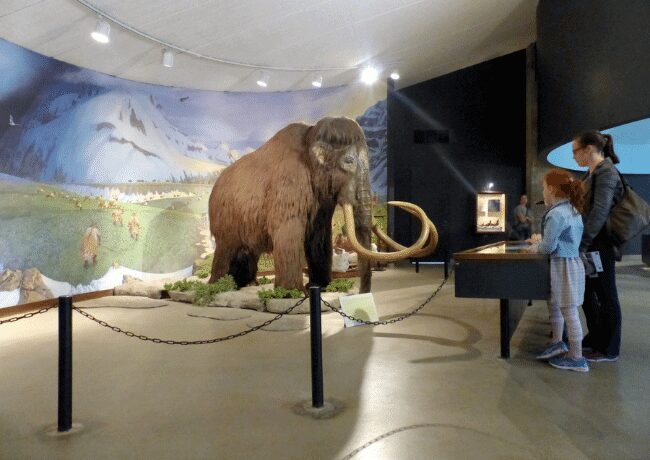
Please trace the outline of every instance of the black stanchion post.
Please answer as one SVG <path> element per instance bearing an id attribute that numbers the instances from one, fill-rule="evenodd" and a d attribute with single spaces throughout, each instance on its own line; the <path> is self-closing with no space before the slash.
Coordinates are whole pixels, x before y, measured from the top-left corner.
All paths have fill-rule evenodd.
<path id="1" fill-rule="evenodd" d="M 310 286 L 310 322 L 311 344 L 311 359 L 312 381 L 312 405 L 316 408 L 322 408 L 324 404 L 322 352 L 321 314 L 321 291 L 319 286 Z"/>
<path id="2" fill-rule="evenodd" d="M 57 431 L 62 432 L 69 431 L 72 427 L 72 296 L 59 296 L 59 364 L 58 387 L 58 422 Z"/>

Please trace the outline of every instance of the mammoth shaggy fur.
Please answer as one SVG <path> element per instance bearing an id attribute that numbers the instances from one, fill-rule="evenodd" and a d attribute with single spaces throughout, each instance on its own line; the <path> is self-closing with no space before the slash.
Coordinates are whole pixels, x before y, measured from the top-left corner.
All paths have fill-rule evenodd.
<path id="1" fill-rule="evenodd" d="M 210 230 L 216 241 L 216 246 L 210 283 L 227 274 L 231 274 L 240 288 L 256 280 L 257 265 L 260 255 L 265 252 L 273 253 L 277 286 L 303 289 L 302 269 L 306 261 L 309 271 L 310 283 L 324 287 L 330 282 L 332 258 L 331 221 L 336 204 L 352 203 L 355 210 L 355 224 L 359 242 L 366 247 L 370 247 L 370 231 L 371 219 L 367 148 L 363 131 L 355 121 L 343 117 L 322 119 L 314 126 L 301 123 L 291 124 L 281 130 L 257 150 L 245 156 L 224 170 L 214 185 L 209 201 Z M 370 289 L 370 270 L 367 261 L 360 261 L 363 293 Z M 366 212 L 360 211 L 360 201 L 365 202 Z"/>

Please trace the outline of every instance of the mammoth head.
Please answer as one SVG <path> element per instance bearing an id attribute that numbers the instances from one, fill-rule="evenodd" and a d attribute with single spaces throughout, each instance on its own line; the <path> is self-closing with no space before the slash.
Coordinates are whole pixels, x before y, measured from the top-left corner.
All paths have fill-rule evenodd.
<path id="1" fill-rule="evenodd" d="M 363 130 L 354 120 L 344 117 L 327 117 L 322 119 L 314 126 L 310 130 L 307 137 L 307 146 L 311 169 L 314 174 L 314 181 L 328 193 L 335 193 L 339 204 L 350 203 L 356 203 L 359 198 L 356 194 L 356 190 L 360 184 L 359 181 L 367 180 L 368 162 L 368 151 Z"/>
<path id="2" fill-rule="evenodd" d="M 399 202 L 389 202 L 388 204 L 397 206 L 418 217 L 422 223 L 422 230 L 419 238 L 413 246 L 408 248 L 393 241 L 385 234 L 372 226 L 372 201 L 369 174 L 368 150 L 363 130 L 354 120 L 344 117 L 328 117 L 321 120 L 309 129 L 306 140 L 310 167 L 313 173 L 313 183 L 317 192 L 321 194 L 321 199 L 333 199 L 344 208 L 347 236 L 354 249 L 361 257 L 360 266 L 361 292 L 368 292 L 370 288 L 370 261 L 395 261 L 411 257 L 418 257 L 429 254 L 435 248 L 438 239 L 436 229 L 422 209 L 409 203 Z M 371 231 L 373 231 L 395 251 L 390 253 L 375 253 L 370 250 Z"/>

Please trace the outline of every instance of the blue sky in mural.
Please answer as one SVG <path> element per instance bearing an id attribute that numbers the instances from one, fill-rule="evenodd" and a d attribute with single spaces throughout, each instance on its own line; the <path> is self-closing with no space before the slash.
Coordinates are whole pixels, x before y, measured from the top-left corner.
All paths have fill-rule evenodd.
<path id="1" fill-rule="evenodd" d="M 602 131 L 613 136 L 614 144 L 614 148 L 620 160 L 618 167 L 622 173 L 631 174 L 650 174 L 650 118 L 641 120 Z M 585 170 L 588 168 L 579 168 L 573 159 L 572 152 L 572 143 L 570 142 L 553 150 L 548 154 L 547 158 L 550 163 L 560 167 L 575 170 Z"/>
<path id="2" fill-rule="evenodd" d="M 251 93 L 214 92 L 160 86 L 128 81 L 62 63 L 29 51 L 0 39 L 0 103 L 12 99 L 11 107 L 3 107 L 17 120 L 25 104 L 24 97 L 34 97 L 35 90 L 43 91 L 45 85 L 66 84 L 97 85 L 103 92 L 116 91 L 129 91 L 154 95 L 169 120 L 189 135 L 205 140 L 218 138 L 239 148 L 256 148 L 278 130 L 291 122 L 300 121 L 313 122 L 326 115 L 326 110 L 345 94 L 347 88 L 341 87 L 289 92 Z M 59 68 L 49 74 L 50 80 L 44 70 L 54 66 Z M 3 122 L 0 126 L 0 133 L 6 128 Z"/>
<path id="3" fill-rule="evenodd" d="M 345 86 L 302 91 L 241 93 L 204 91 L 138 83 L 80 68 L 48 58 L 0 39 L 0 172 L 37 181 L 80 183 L 122 183 L 134 181 L 177 180 L 216 174 L 238 158 L 257 148 L 288 123 L 301 121 L 312 123 L 325 116 L 347 115 L 356 118 L 365 130 L 370 150 L 372 187 L 384 196 L 386 187 L 386 103 L 366 93 L 367 89 Z"/>

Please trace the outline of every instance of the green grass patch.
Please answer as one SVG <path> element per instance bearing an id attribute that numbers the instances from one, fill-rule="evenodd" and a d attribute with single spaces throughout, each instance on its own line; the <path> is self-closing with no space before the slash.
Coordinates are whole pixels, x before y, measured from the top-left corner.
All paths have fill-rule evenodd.
<path id="1" fill-rule="evenodd" d="M 347 293 L 352 287 L 353 289 L 355 282 L 351 279 L 342 278 L 336 279 L 331 281 L 325 289 L 326 292 L 343 292 Z"/>
<path id="2" fill-rule="evenodd" d="M 70 193 L 51 185 L 39 184 L 15 184 L 2 182 L 0 189 L 0 261 L 6 268 L 17 269 L 38 268 L 46 277 L 75 284 L 86 284 L 103 276 L 112 265 L 119 265 L 151 273 L 165 273 L 175 271 L 191 265 L 200 252 L 194 244 L 199 241 L 198 228 L 207 209 L 207 203 L 202 213 L 157 208 L 153 206 L 128 203 L 118 203 L 123 210 L 123 226 L 112 224 L 112 209 L 99 208 L 99 200 Z M 96 222 L 101 234 L 101 240 L 96 265 L 84 268 L 80 247 L 82 237 L 92 222 Z M 127 224 L 134 211 L 141 225 L 138 241 L 130 237 Z M 75 201 L 80 204 L 81 209 L 76 206 Z"/>
<path id="3" fill-rule="evenodd" d="M 165 289 L 169 291 L 178 291 L 183 292 L 196 290 L 199 285 L 206 284 L 199 281 L 191 281 L 184 279 L 185 280 L 180 280 L 173 283 L 166 283 L 164 286 Z"/>
<path id="4" fill-rule="evenodd" d="M 216 294 L 236 290 L 237 288 L 234 278 L 230 274 L 220 278 L 214 283 L 202 284 L 195 289 L 195 295 L 193 301 L 194 304 L 205 306 L 211 302 Z"/>
<path id="5" fill-rule="evenodd" d="M 281 287 L 277 287 L 273 289 L 264 289 L 258 292 L 258 297 L 266 304 L 268 300 L 273 299 L 297 299 L 303 297 L 303 293 L 297 289 L 288 289 Z"/>
<path id="6" fill-rule="evenodd" d="M 194 291 L 195 294 L 193 300 L 194 304 L 205 306 L 211 302 L 216 294 L 236 290 L 237 288 L 234 278 L 229 275 L 220 278 L 214 283 L 204 283 L 200 281 L 179 280 L 173 283 L 168 283 L 164 285 L 165 289 L 169 291 L 182 291 L 180 292 Z"/>

